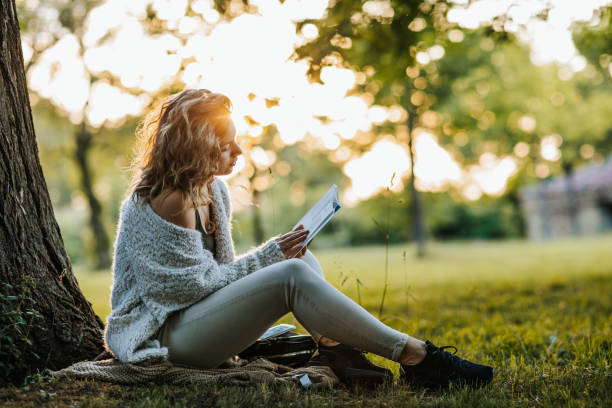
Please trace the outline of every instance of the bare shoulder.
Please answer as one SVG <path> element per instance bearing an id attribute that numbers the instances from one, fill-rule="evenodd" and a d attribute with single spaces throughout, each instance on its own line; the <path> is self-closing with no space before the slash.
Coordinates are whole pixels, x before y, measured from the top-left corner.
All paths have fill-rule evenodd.
<path id="1" fill-rule="evenodd" d="M 151 208 L 161 217 L 170 222 L 182 227 L 193 229 L 195 229 L 195 213 L 193 206 L 189 205 L 183 201 L 182 194 L 178 191 L 175 191 L 167 193 L 163 193 L 154 198 L 151 202 Z"/>

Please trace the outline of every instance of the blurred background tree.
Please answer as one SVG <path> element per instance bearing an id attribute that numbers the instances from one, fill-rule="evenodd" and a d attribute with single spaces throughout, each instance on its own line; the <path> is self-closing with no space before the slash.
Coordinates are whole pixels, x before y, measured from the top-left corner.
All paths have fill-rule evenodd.
<path id="1" fill-rule="evenodd" d="M 504 172 L 524 174 L 545 178 L 560 170 L 569 176 L 574 166 L 594 157 L 593 145 L 600 145 L 610 125 L 609 90 L 602 86 L 591 66 L 580 76 L 573 77 L 570 68 L 550 66 L 539 67 L 531 63 L 528 49 L 515 37 L 516 24 L 509 4 L 482 28 L 467 30 L 447 19 L 453 3 L 440 1 L 388 2 L 333 2 L 322 20 L 305 20 L 300 24 L 316 24 L 318 38 L 296 49 L 297 58 L 306 58 L 310 65 L 309 76 L 319 81 L 321 69 L 326 66 L 343 66 L 360 73 L 362 81 L 353 91 L 366 95 L 371 101 L 390 108 L 401 106 L 401 115 L 378 128 L 379 132 L 391 131 L 398 143 L 407 143 L 411 164 L 409 179 L 412 226 L 412 238 L 419 242 L 417 254 L 422 254 L 424 246 L 423 213 L 415 184 L 414 141 L 418 130 L 423 129 L 438 136 L 438 142 L 463 166 L 479 165 Z M 486 194 L 500 195 L 511 204 L 517 232 L 523 231 L 518 189 L 524 182 L 485 187 Z M 601 8 L 599 30 L 585 29 L 592 45 L 593 59 L 608 67 L 605 41 L 594 40 L 609 27 L 609 9 Z M 467 181 L 467 199 L 478 199 L 484 191 Z M 545 8 L 531 18 L 546 20 L 551 9 Z M 611 144 L 604 142 L 597 153 L 607 156 Z"/>
<path id="2" fill-rule="evenodd" d="M 28 50 L 26 69 L 33 101 L 37 107 L 36 114 L 51 120 L 62 123 L 60 132 L 53 132 L 54 145 L 61 146 L 61 154 L 72 157 L 78 176 L 78 188 L 89 211 L 89 241 L 95 269 L 104 269 L 110 267 L 110 241 L 103 219 L 103 206 L 98 195 L 108 195 L 108 183 L 96 183 L 95 174 L 105 171 L 97 166 L 93 168 L 91 160 L 92 151 L 103 137 L 113 137 L 113 133 L 104 130 L 117 128 L 130 114 L 141 113 L 134 103 L 132 111 L 112 112 L 108 106 L 105 113 L 100 112 L 100 107 L 92 106 L 91 101 L 97 94 L 106 93 L 108 98 L 136 98 L 133 93 L 107 72 L 98 72 L 87 63 L 86 56 L 89 49 L 98 45 L 100 40 L 96 41 L 86 36 L 86 22 L 91 10 L 100 5 L 100 1 L 79 0 L 72 2 L 52 1 L 41 3 L 38 7 L 30 8 L 28 2 L 19 3 L 19 12 L 23 35 L 22 39 Z M 57 75 L 71 76 L 71 86 L 79 90 L 69 99 L 60 99 L 51 89 Z M 69 67 L 64 64 L 62 51 L 70 56 L 72 60 Z M 118 144 L 112 141 L 108 145 Z"/>
<path id="3" fill-rule="evenodd" d="M 386 2 L 210 1 L 73 2 L 19 0 L 23 40 L 42 163 L 69 254 L 74 262 L 100 266 L 108 263 L 111 249 L 97 250 L 99 232 L 83 234 L 86 213 L 94 214 L 91 196 L 101 204 L 98 217 L 104 230 L 113 231 L 129 179 L 127 175 L 137 118 L 168 94 L 186 87 L 205 87 L 227 93 L 233 101 L 238 140 L 245 152 L 228 181 L 235 201 L 234 234 L 239 251 L 262 241 L 267 236 L 284 232 L 334 183 L 339 185 L 345 207 L 313 243 L 313 247 L 416 241 L 421 255 L 426 234 L 434 238 L 503 238 L 524 236 L 519 190 L 527 184 L 555 176 L 585 163 L 604 160 L 610 152 L 610 95 L 609 6 L 595 11 L 590 21 L 574 26 L 576 44 L 585 57 L 562 64 L 534 64 L 533 48 L 525 42 L 523 26 L 534 20 L 548 21 L 555 8 L 535 12 L 520 20 L 513 3 L 479 23 L 464 24 L 456 17 L 485 0 L 463 4 L 439 1 Z M 91 162 L 63 159 L 75 156 L 79 145 Z M 75 95 L 71 105 L 57 95 Z"/>
<path id="4" fill-rule="evenodd" d="M 302 21 L 301 25 L 314 24 L 319 32 L 316 39 L 296 49 L 297 58 L 307 58 L 310 65 L 308 73 L 314 80 L 320 80 L 322 68 L 326 66 L 343 66 L 359 73 L 355 92 L 364 94 L 374 103 L 389 107 L 400 106 L 401 112 L 395 120 L 380 127 L 379 132 L 392 132 L 396 141 L 407 144 L 410 161 L 409 183 L 410 199 L 410 213 L 412 236 L 417 243 L 417 254 L 422 257 L 425 252 L 425 231 L 421 199 L 416 188 L 415 175 L 414 136 L 415 126 L 419 126 L 422 114 L 428 111 L 430 101 L 423 92 L 429 82 L 437 82 L 437 73 L 431 69 L 423 69 L 431 58 L 426 52 L 431 48 L 433 59 L 441 58 L 444 52 L 439 39 L 446 36 L 450 26 L 444 17 L 449 5 L 445 2 L 426 2 L 414 0 L 398 2 L 370 2 L 350 1 L 336 2 L 328 9 L 324 19 Z M 373 138 L 366 144 L 347 143 L 349 147 L 361 152 L 369 148 L 377 139 Z"/>

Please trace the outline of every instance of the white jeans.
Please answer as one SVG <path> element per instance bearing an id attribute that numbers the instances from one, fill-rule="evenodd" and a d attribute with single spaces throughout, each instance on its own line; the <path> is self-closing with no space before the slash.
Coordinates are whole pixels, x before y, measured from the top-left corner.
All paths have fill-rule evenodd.
<path id="1" fill-rule="evenodd" d="M 205 368 L 215 368 L 229 358 L 239 353 L 251 344 L 283 315 L 291 311 L 296 318 L 317 341 L 322 336 L 397 361 L 409 336 L 385 325 L 360 306 L 325 281 L 320 265 L 311 252 L 307 252 L 302 258 L 285 260 L 259 270 L 224 287 L 189 307 L 174 313 L 166 321 L 157 335 L 161 345 L 168 348 L 170 362 Z"/>

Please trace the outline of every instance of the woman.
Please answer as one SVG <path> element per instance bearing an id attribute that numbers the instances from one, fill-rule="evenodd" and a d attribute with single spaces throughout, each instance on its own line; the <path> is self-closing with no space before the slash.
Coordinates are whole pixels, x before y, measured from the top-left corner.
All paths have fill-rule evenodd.
<path id="1" fill-rule="evenodd" d="M 319 344 L 319 354 L 309 363 L 330 365 L 342 380 L 350 380 L 351 376 L 390 377 L 390 371 L 370 364 L 359 349 L 378 354 L 401 364 L 401 378 L 425 386 L 446 385 L 450 382 L 477 385 L 488 383 L 493 375 L 493 368 L 468 362 L 435 346 L 388 327 L 325 281 L 319 264 L 307 248 L 301 249 L 308 232 L 301 228 L 273 238 L 241 257 L 235 258 L 231 234 L 231 204 L 226 186 L 217 176 L 230 174 L 242 149 L 236 144 L 234 124 L 230 118 L 231 103 L 226 96 L 206 90 L 186 90 L 171 98 L 148 116 L 139 132 L 142 150 L 136 161 L 137 172 L 131 187 L 131 193 L 122 206 L 113 262 L 114 278 L 111 297 L 112 309 L 105 332 L 106 347 L 122 362 L 139 362 L 153 358 L 168 358 L 171 362 L 204 368 L 216 367 L 249 346 L 271 325 L 286 313 L 291 311 Z"/>

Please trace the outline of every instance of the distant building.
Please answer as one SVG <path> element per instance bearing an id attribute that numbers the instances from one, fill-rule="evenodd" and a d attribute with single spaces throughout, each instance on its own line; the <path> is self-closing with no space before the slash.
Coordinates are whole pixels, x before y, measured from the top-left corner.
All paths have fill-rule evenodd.
<path id="1" fill-rule="evenodd" d="M 562 175 L 525 188 L 521 192 L 521 201 L 527 224 L 527 234 L 530 239 L 539 239 L 554 238 L 572 235 L 590 235 L 612 229 L 612 156 L 603 163 L 590 165 L 577 169 L 568 177 Z"/>

